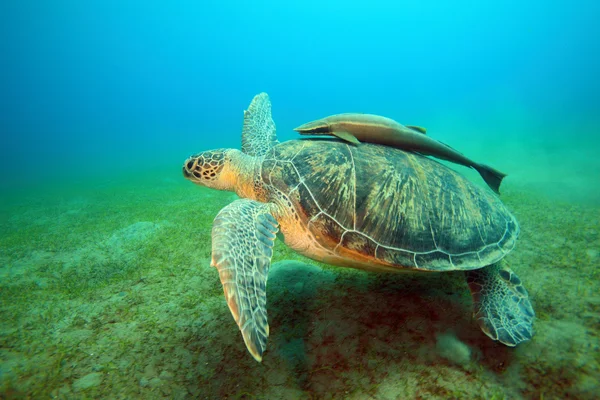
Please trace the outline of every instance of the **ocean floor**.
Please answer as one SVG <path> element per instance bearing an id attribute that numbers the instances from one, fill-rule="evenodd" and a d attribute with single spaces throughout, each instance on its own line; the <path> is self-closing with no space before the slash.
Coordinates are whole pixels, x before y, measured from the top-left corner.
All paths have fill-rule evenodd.
<path id="1" fill-rule="evenodd" d="M 213 217 L 236 195 L 201 188 L 183 180 L 178 173 L 149 174 L 146 180 L 124 177 L 102 182 L 83 182 L 29 192 L 3 193 L 0 205 L 0 399 L 41 398 L 99 398 L 364 399 L 454 398 L 487 399 L 534 399 L 597 398 L 600 389 L 600 205 L 562 202 L 505 182 L 502 198 L 521 222 L 522 233 L 516 248 L 506 259 L 527 287 L 537 314 L 534 339 L 513 349 L 494 342 L 481 332 L 471 315 L 471 299 L 462 273 L 428 274 L 378 274 L 327 266 L 305 259 L 277 242 L 268 284 L 269 342 L 261 364 L 249 355 L 225 301 L 216 269 L 210 267 L 210 233 Z"/>

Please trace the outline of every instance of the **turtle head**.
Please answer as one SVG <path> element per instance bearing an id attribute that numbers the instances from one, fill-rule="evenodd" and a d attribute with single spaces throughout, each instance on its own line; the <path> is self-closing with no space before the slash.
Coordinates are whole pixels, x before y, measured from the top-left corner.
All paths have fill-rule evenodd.
<path id="1" fill-rule="evenodd" d="M 183 166 L 183 174 L 185 178 L 197 184 L 208 187 L 223 190 L 231 190 L 234 183 L 230 167 L 229 169 L 230 159 L 229 153 L 234 150 L 224 149 L 217 149 L 202 152 L 191 156 L 186 160 Z"/>
<path id="2" fill-rule="evenodd" d="M 240 151 L 235 149 L 217 149 L 202 152 L 189 157 L 185 162 L 183 166 L 183 174 L 185 178 L 197 184 L 219 190 L 235 191 L 240 197 L 249 198 L 254 198 L 254 170 L 257 165 L 257 159 L 247 155 Z"/>

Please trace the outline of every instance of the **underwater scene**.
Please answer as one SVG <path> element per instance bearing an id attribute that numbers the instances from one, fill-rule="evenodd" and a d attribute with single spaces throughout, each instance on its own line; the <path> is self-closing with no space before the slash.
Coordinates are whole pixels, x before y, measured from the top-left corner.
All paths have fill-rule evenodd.
<path id="1" fill-rule="evenodd" d="M 600 399 L 600 24 L 600 3 L 589 0 L 557 1 L 289 1 L 37 1 L 0 3 L 0 149 L 0 399 Z"/>

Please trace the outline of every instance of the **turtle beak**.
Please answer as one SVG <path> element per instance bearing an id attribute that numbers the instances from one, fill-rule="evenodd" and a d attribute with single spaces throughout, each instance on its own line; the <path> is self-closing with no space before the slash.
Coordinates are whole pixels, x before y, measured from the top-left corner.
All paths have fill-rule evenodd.
<path id="1" fill-rule="evenodd" d="M 185 161 L 185 162 L 182 170 L 183 174 L 186 179 L 190 179 L 194 177 L 193 172 L 192 172 L 196 167 L 198 162 L 197 158 L 191 157 Z"/>

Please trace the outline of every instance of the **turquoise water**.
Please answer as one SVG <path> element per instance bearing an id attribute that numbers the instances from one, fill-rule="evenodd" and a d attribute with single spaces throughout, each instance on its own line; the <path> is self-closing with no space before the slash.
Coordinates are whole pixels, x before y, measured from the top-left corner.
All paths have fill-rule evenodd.
<path id="1" fill-rule="evenodd" d="M 381 398 L 595 398 L 600 380 L 599 266 L 600 262 L 600 78 L 600 5 L 591 1 L 516 2 L 425 1 L 309 2 L 184 1 L 171 4 L 151 1 L 53 2 L 5 2 L 0 5 L 0 138 L 3 155 L 0 159 L 0 398 Z M 501 187 L 503 200 L 521 223 L 521 238 L 507 260 L 526 286 L 537 314 L 534 339 L 511 350 L 484 336 L 471 317 L 471 298 L 460 273 L 425 276 L 372 274 L 317 263 L 298 255 L 277 240 L 268 286 L 270 339 L 261 365 L 252 359 L 228 310 L 216 269 L 210 268 L 212 220 L 236 196 L 199 187 L 184 180 L 180 169 L 188 155 L 212 148 L 240 148 L 243 111 L 257 92 L 268 92 L 280 142 L 298 138 L 293 127 L 335 113 L 356 112 L 384 115 L 404 124 L 425 126 L 430 136 L 508 174 Z M 465 167 L 450 166 L 481 186 L 480 176 Z"/>

